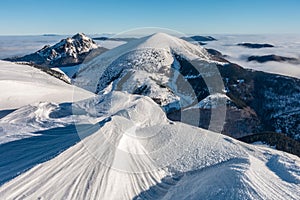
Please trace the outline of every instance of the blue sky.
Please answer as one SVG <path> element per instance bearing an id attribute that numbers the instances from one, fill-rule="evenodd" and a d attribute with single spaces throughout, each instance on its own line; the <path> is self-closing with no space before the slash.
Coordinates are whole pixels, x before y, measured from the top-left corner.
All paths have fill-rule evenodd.
<path id="1" fill-rule="evenodd" d="M 100 0 L 2 0 L 0 8 L 0 35 L 29 35 L 49 33 L 66 34 L 72 34 L 78 32 L 84 32 L 89 34 L 102 33 L 116 33 L 139 27 L 159 27 L 173 29 L 187 34 L 200 33 L 222 34 L 227 33 L 231 34 L 290 33 L 300 33 L 300 0 L 226 0 L 188 0 L 184 1 L 168 0 L 108 0 L 104 1 Z"/>

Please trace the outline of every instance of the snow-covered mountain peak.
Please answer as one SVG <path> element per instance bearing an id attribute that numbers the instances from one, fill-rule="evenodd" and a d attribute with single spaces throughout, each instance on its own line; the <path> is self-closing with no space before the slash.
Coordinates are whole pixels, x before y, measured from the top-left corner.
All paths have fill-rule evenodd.
<path id="1" fill-rule="evenodd" d="M 184 55 L 182 56 L 188 57 L 195 58 L 195 55 L 200 57 L 204 59 L 208 59 L 208 54 L 204 48 L 199 45 L 191 44 L 191 43 L 178 38 L 174 36 L 169 35 L 165 33 L 156 33 L 149 36 L 142 38 L 138 41 L 136 46 L 135 49 L 148 49 L 146 48 L 155 49 L 162 49 L 171 51 L 177 54 Z"/>
<path id="2" fill-rule="evenodd" d="M 189 62 L 196 60 L 200 61 L 200 67 L 212 69 L 216 67 L 214 62 L 204 48 L 198 45 L 193 44 L 173 36 L 163 33 L 158 33 L 129 42 L 126 44 L 113 49 L 97 57 L 91 61 L 83 64 L 76 75 L 74 80 L 74 84 L 99 94 L 103 90 L 107 91 L 108 85 L 111 90 L 117 90 L 124 91 L 135 94 L 141 94 L 150 97 L 167 110 L 176 108 L 178 109 L 180 105 L 184 106 L 191 105 L 197 98 L 192 91 L 187 89 L 192 87 L 186 82 L 178 82 L 183 79 L 181 71 L 192 71 L 194 67 L 190 64 L 184 66 L 180 63 L 183 59 Z"/>
<path id="3" fill-rule="evenodd" d="M 156 33 L 149 36 L 147 36 L 141 39 L 139 46 L 143 47 L 143 46 L 151 48 L 167 48 L 176 46 L 180 45 L 180 42 L 177 41 L 181 40 L 173 36 L 163 33 Z"/>
<path id="4" fill-rule="evenodd" d="M 41 49 L 32 54 L 26 55 L 22 57 L 9 58 L 5 60 L 11 61 L 24 62 L 28 62 L 47 67 L 55 67 L 70 66 L 79 64 L 83 62 L 87 57 L 92 55 L 96 56 L 105 51 L 106 49 L 98 46 L 95 41 L 94 41 L 83 33 L 77 33 L 76 35 L 63 39 L 59 42 L 52 46 L 46 45 Z"/>
<path id="5" fill-rule="evenodd" d="M 202 47 L 198 45 L 192 44 L 179 38 L 163 33 L 158 33 L 135 40 L 131 41 L 125 44 L 115 48 L 99 56 L 90 62 L 83 64 L 81 68 L 77 74 L 77 78 L 85 76 L 85 73 L 89 71 L 93 71 L 93 74 L 100 74 L 95 71 L 101 71 L 111 65 L 118 63 L 123 66 L 129 64 L 133 68 L 137 68 L 137 65 L 145 65 L 145 62 L 152 62 L 151 66 L 147 67 L 150 72 L 151 67 L 157 69 L 158 66 L 170 66 L 174 62 L 173 58 L 177 55 L 185 58 L 191 60 L 196 59 L 200 59 L 204 60 L 208 62 L 210 61 L 209 55 L 206 50 Z M 143 66 L 142 69 L 146 69 Z"/>
<path id="6" fill-rule="evenodd" d="M 77 55 L 80 54 L 88 52 L 94 49 L 98 48 L 97 44 L 90 38 L 85 35 L 86 34 L 80 33 L 78 33 L 72 37 L 69 37 L 60 41 L 60 42 L 53 46 L 39 51 L 41 54 L 46 54 L 50 51 L 48 50 L 54 51 L 61 55 L 58 56 L 64 56 L 61 54 L 65 54 L 74 57 L 72 58 L 77 58 Z M 46 49 L 46 53 L 45 51 Z"/>
<path id="7" fill-rule="evenodd" d="M 73 37 L 72 35 L 72 39 L 83 40 L 92 41 L 92 39 L 87 36 L 83 33 L 79 33 L 75 34 Z"/>

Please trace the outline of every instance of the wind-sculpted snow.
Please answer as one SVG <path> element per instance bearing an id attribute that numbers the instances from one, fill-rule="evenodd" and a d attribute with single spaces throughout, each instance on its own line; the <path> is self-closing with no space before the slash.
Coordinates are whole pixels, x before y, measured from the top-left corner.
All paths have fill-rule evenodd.
<path id="1" fill-rule="evenodd" d="M 10 113 L 4 117 L 0 119 L 0 144 L 22 139 L 29 137 L 36 136 L 41 136 L 38 132 L 51 129 L 61 127 L 65 127 L 74 124 L 83 124 L 88 123 L 89 118 L 84 115 L 86 111 L 82 111 L 81 115 L 75 114 L 80 112 L 81 110 L 72 109 L 72 104 L 70 103 L 57 104 L 42 102 L 22 107 Z"/>
<path id="2" fill-rule="evenodd" d="M 300 161 L 298 157 L 267 148 L 248 145 L 225 136 L 178 122 L 174 123 L 168 120 L 159 106 L 150 98 L 138 95 L 132 95 L 122 92 L 113 92 L 108 94 L 82 101 L 72 105 L 74 110 L 73 114 L 88 116 L 94 124 L 94 131 L 79 142 L 51 160 L 36 166 L 1 186 L 0 191 L 2 199 L 128 199 L 250 199 L 298 199 L 300 192 Z M 87 130 L 78 126 L 78 135 L 83 136 Z M 47 116 L 53 115 L 53 109 Z"/>
<path id="3" fill-rule="evenodd" d="M 33 136 L 36 131 L 45 130 L 52 128 L 65 126 L 77 122 L 76 119 L 70 117 L 70 113 L 63 118 L 62 117 L 56 118 L 53 116 L 56 109 L 60 109 L 68 107 L 66 103 L 64 106 L 58 106 L 59 103 L 70 102 L 86 99 L 94 96 L 92 93 L 65 83 L 37 69 L 27 65 L 22 65 L 1 61 L 0 64 L 0 108 L 1 112 L 0 123 L 0 144 L 15 140 Z M 63 114 L 63 110 L 59 110 L 59 115 Z M 74 92 L 79 96 L 74 96 Z M 69 105 L 70 112 L 72 111 Z"/>

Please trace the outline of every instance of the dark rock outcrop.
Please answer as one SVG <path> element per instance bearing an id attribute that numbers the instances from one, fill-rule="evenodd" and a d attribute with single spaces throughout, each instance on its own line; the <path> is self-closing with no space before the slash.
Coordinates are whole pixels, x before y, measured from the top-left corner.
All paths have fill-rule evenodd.
<path id="1" fill-rule="evenodd" d="M 271 62 L 269 61 L 281 62 L 285 62 L 296 63 L 294 64 L 299 63 L 299 60 L 296 58 L 280 56 L 272 54 L 272 55 L 255 56 L 251 56 L 247 58 L 248 62 L 255 61 L 260 63 Z"/>
<path id="2" fill-rule="evenodd" d="M 251 43 L 240 43 L 236 45 L 241 46 L 243 46 L 244 47 L 257 49 L 262 48 L 273 48 L 274 46 L 270 44 L 265 44 Z"/>
<path id="3" fill-rule="evenodd" d="M 216 39 L 210 36 L 192 36 L 190 37 L 182 37 L 181 39 L 188 41 L 204 42 L 211 41 L 215 41 Z"/>

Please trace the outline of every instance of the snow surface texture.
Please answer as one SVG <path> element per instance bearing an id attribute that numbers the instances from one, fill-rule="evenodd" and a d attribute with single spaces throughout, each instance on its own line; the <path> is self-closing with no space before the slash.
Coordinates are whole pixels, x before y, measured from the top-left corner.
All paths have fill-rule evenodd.
<path id="1" fill-rule="evenodd" d="M 49 113 L 58 108 L 57 103 L 70 102 L 86 99 L 94 96 L 92 93 L 68 84 L 43 72 L 38 69 L 25 65 L 20 65 L 8 62 L 0 61 L 0 112 L 3 116 L 0 117 L 0 144 L 27 137 L 34 136 L 34 132 L 67 125 L 75 122 L 79 123 L 79 122 L 68 117 L 62 119 L 54 118 L 53 119 L 49 118 Z M 73 93 L 79 94 L 74 97 Z"/>
<path id="2" fill-rule="evenodd" d="M 120 92 L 113 92 L 105 95 L 78 102 L 74 107 L 82 109 L 94 122 L 104 121 L 92 135 L 85 137 L 78 143 L 51 160 L 36 166 L 0 187 L 1 199 L 142 199 L 280 199 L 299 199 L 300 193 L 300 159 L 296 156 L 263 147 L 259 147 L 242 143 L 226 136 L 180 123 L 169 122 L 164 113 L 157 104 L 147 97 Z M 79 135 L 84 135 L 84 130 L 80 130 Z M 96 103 L 99 107 L 95 108 Z"/>
<path id="3" fill-rule="evenodd" d="M 43 101 L 51 102 L 56 103 L 77 101 L 91 97 L 93 94 L 82 89 L 67 84 L 62 81 L 47 74 L 43 72 L 38 69 L 25 65 L 21 65 L 15 64 L 10 62 L 0 61 L 0 89 L 1 93 L 0 104 L 0 110 L 16 109 L 22 106 Z M 73 93 L 79 94 L 74 97 Z"/>
<path id="4" fill-rule="evenodd" d="M 36 103 L 22 107 L 8 114 L 0 119 L 0 144 L 1 144 L 34 136 L 40 136 L 38 132 L 55 128 L 61 127 L 65 127 L 76 123 L 77 125 L 82 124 L 89 123 L 90 118 L 84 115 L 76 115 L 76 110 L 72 109 L 72 104 L 70 103 L 57 104 L 45 102 Z"/>

